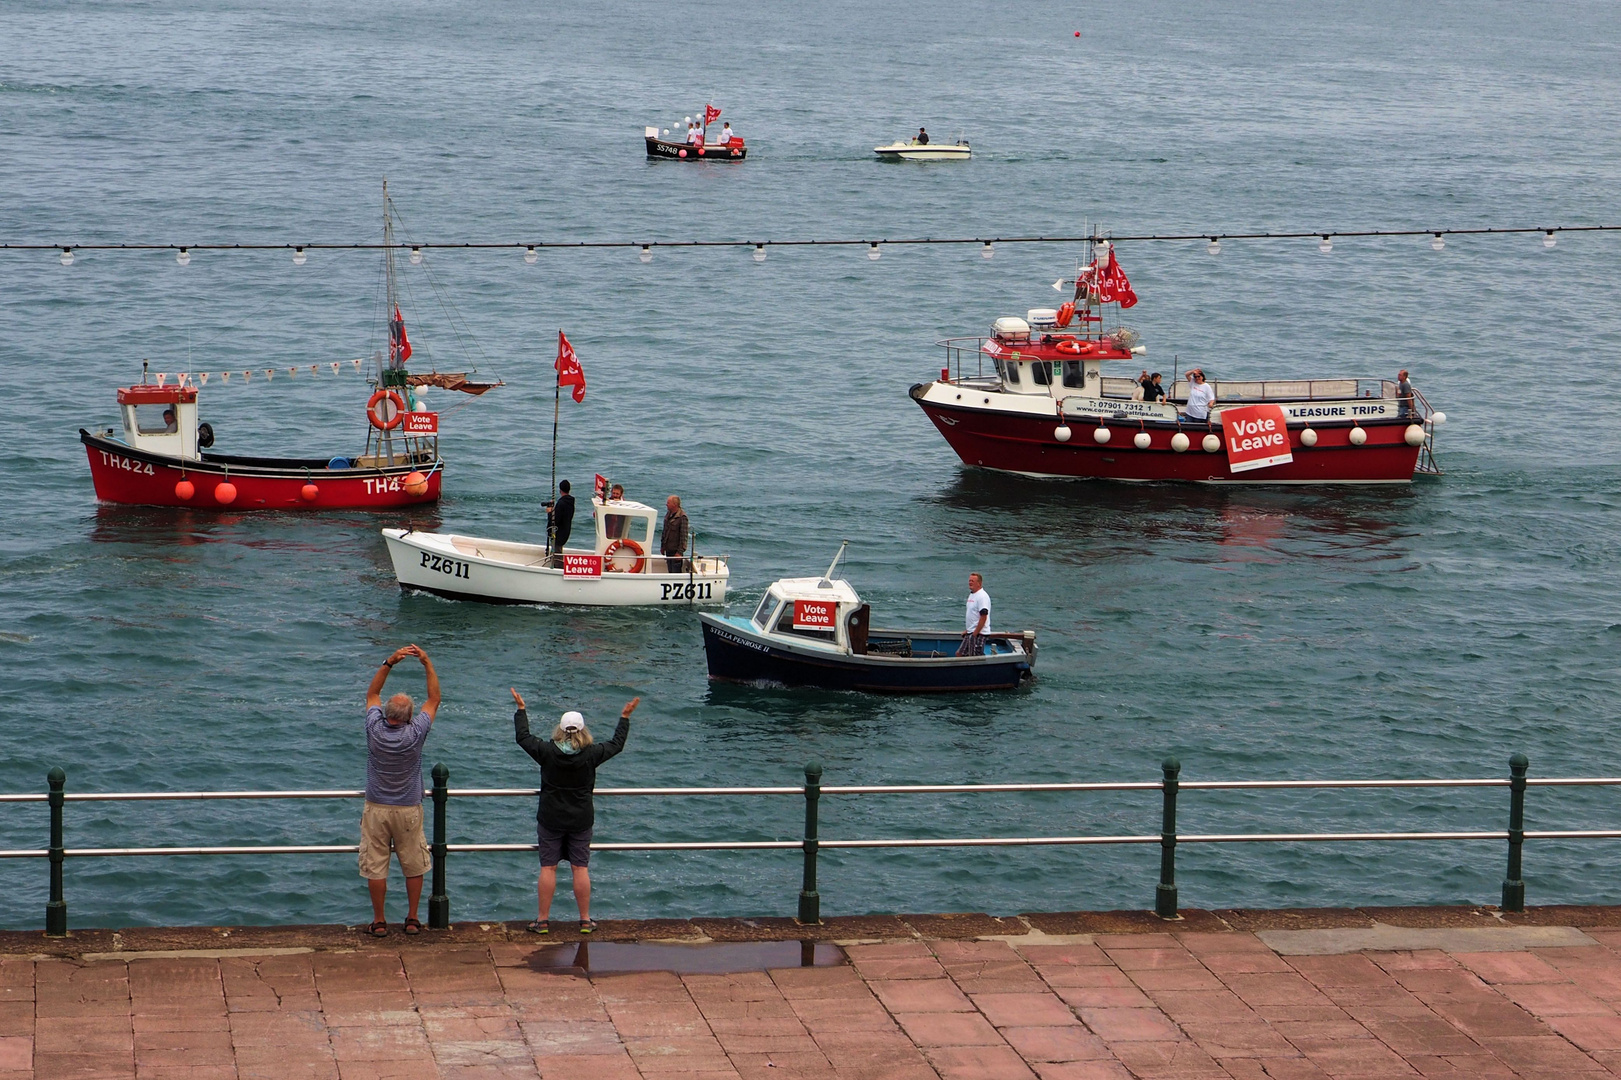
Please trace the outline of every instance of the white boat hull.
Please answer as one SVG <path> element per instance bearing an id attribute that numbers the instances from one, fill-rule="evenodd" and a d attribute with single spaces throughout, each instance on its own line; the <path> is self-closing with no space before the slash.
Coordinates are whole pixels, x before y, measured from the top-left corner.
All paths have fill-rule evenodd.
<path id="1" fill-rule="evenodd" d="M 898 143 L 874 148 L 874 152 L 884 159 L 926 160 L 965 160 L 971 158 L 971 148 L 965 144 L 950 145 L 942 144 L 929 144 Z"/>
<path id="2" fill-rule="evenodd" d="M 452 598 L 491 603 L 602 606 L 703 606 L 724 604 L 729 572 L 725 557 L 697 557 L 690 573 L 661 573 L 665 561 L 659 556 L 648 556 L 646 571 L 639 573 L 604 572 L 599 576 L 571 576 L 558 567 L 547 565 L 543 546 L 450 534 L 384 528 L 383 534 L 400 587 L 425 591 Z"/>

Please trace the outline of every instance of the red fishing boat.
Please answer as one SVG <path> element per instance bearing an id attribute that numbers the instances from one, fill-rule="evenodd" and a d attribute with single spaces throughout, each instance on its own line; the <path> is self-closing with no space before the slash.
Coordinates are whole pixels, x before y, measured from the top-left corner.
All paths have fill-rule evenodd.
<path id="1" fill-rule="evenodd" d="M 1135 481 L 1283 484 L 1408 484 L 1416 473 L 1439 474 L 1433 453 L 1435 428 L 1446 421 L 1410 383 L 1378 378 L 1209 377 L 1200 367 L 1161 383 L 1166 397 L 1144 390 L 1130 369 L 1147 352 L 1135 330 L 1119 323 L 1119 312 L 1138 301 L 1107 240 L 1090 243 L 1091 262 L 1076 273 L 1073 299 L 1056 309 L 1031 309 L 1025 318 L 998 318 L 990 336 L 942 340 L 947 361 L 937 380 L 912 386 L 910 393 L 965 464 L 1040 477 L 1080 477 Z"/>
<path id="2" fill-rule="evenodd" d="M 465 373 L 411 373 L 405 366 L 413 352 L 397 302 L 391 208 L 385 183 L 385 270 L 389 333 L 388 354 L 377 353 L 371 381 L 374 390 L 366 404 L 367 434 L 362 452 L 293 458 L 253 456 L 212 452 L 216 436 L 211 426 L 198 420 L 199 385 L 187 374 L 170 384 L 166 373 L 149 382 L 144 363 L 142 382 L 117 390 L 122 431 L 110 426 L 94 433 L 81 428 L 97 499 L 108 503 L 224 510 L 388 509 L 439 500 L 444 466 L 438 447 L 438 417 L 416 393 L 427 385 L 479 394 L 499 383 L 479 380 Z"/>

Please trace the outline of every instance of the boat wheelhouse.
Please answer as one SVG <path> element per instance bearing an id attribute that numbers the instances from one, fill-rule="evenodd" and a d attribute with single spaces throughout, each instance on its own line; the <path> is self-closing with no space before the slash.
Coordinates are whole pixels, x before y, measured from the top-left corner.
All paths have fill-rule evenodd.
<path id="1" fill-rule="evenodd" d="M 984 634 L 980 651 L 969 656 L 958 655 L 962 636 L 945 630 L 889 630 L 870 627 L 870 608 L 846 581 L 832 577 L 839 556 L 824 577 L 778 579 L 766 591 L 750 617 L 700 613 L 709 677 L 726 681 L 890 693 L 928 693 L 1015 689 L 1032 675 L 1036 649 L 1034 632 Z"/>
<path id="2" fill-rule="evenodd" d="M 1189 378 L 1174 376 L 1163 384 L 1168 400 L 1144 400 L 1136 375 L 1146 351 L 1136 331 L 1118 323 L 1118 311 L 1137 302 L 1107 241 L 1094 241 L 1094 260 L 1076 275 L 1074 299 L 1059 308 L 1030 309 L 1024 317 L 998 318 L 988 337 L 952 338 L 940 342 L 947 355 L 938 379 L 911 387 L 910 394 L 966 464 L 1038 477 L 1082 477 L 1137 481 L 1286 484 L 1410 483 L 1415 473 L 1439 474 L 1434 455 L 1435 428 L 1446 420 L 1416 389 L 1407 397 L 1396 380 L 1363 377 L 1210 379 L 1216 402 L 1204 420 L 1188 419 Z M 1105 309 L 1114 309 L 1115 326 L 1104 329 Z"/>
<path id="3" fill-rule="evenodd" d="M 597 606 L 692 606 L 724 603 L 729 575 L 728 557 L 688 553 L 680 558 L 651 555 L 658 511 L 637 501 L 592 499 L 594 546 L 581 550 L 567 548 L 553 553 L 544 545 L 452 534 L 389 528 L 382 531 L 400 587 L 457 599 L 504 604 L 551 604 Z"/>

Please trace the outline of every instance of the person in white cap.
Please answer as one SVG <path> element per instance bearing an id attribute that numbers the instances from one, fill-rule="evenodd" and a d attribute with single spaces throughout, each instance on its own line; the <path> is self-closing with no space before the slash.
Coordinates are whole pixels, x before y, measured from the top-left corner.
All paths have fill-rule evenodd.
<path id="1" fill-rule="evenodd" d="M 517 706 L 514 718 L 516 741 L 541 768 L 542 783 L 537 814 L 537 833 L 540 868 L 537 886 L 539 915 L 526 929 L 537 934 L 549 934 L 549 912 L 556 886 L 557 863 L 570 862 L 582 934 L 590 934 L 597 928 L 589 914 L 591 888 L 588 866 L 594 817 L 593 792 L 597 767 L 622 751 L 629 733 L 629 718 L 641 700 L 637 696 L 624 705 L 613 737 L 607 743 L 595 744 L 580 711 L 565 711 L 548 740 L 530 733 L 525 702 L 514 687 L 511 692 Z"/>

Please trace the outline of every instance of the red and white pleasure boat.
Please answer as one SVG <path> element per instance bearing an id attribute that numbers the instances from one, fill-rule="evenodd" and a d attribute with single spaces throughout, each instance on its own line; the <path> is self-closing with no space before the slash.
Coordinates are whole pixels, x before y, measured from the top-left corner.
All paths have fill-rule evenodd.
<path id="1" fill-rule="evenodd" d="M 1204 421 L 1186 419 L 1188 381 L 1174 378 L 1164 383 L 1170 401 L 1143 401 L 1136 379 L 1145 350 L 1135 331 L 1118 323 L 1118 311 L 1137 301 L 1108 241 L 1093 241 L 1092 261 L 1076 275 L 1074 300 L 1057 309 L 1032 309 L 1026 318 L 998 318 L 991 337 L 942 340 L 949 361 L 935 381 L 914 385 L 909 392 L 966 464 L 1033 476 L 1217 483 L 1300 484 L 1410 483 L 1415 473 L 1440 473 L 1433 456 L 1434 428 L 1446 420 L 1418 393 L 1399 398 L 1396 380 L 1351 377 L 1211 379 L 1216 402 Z M 1105 312 L 1112 308 L 1114 327 L 1104 330 Z"/>

